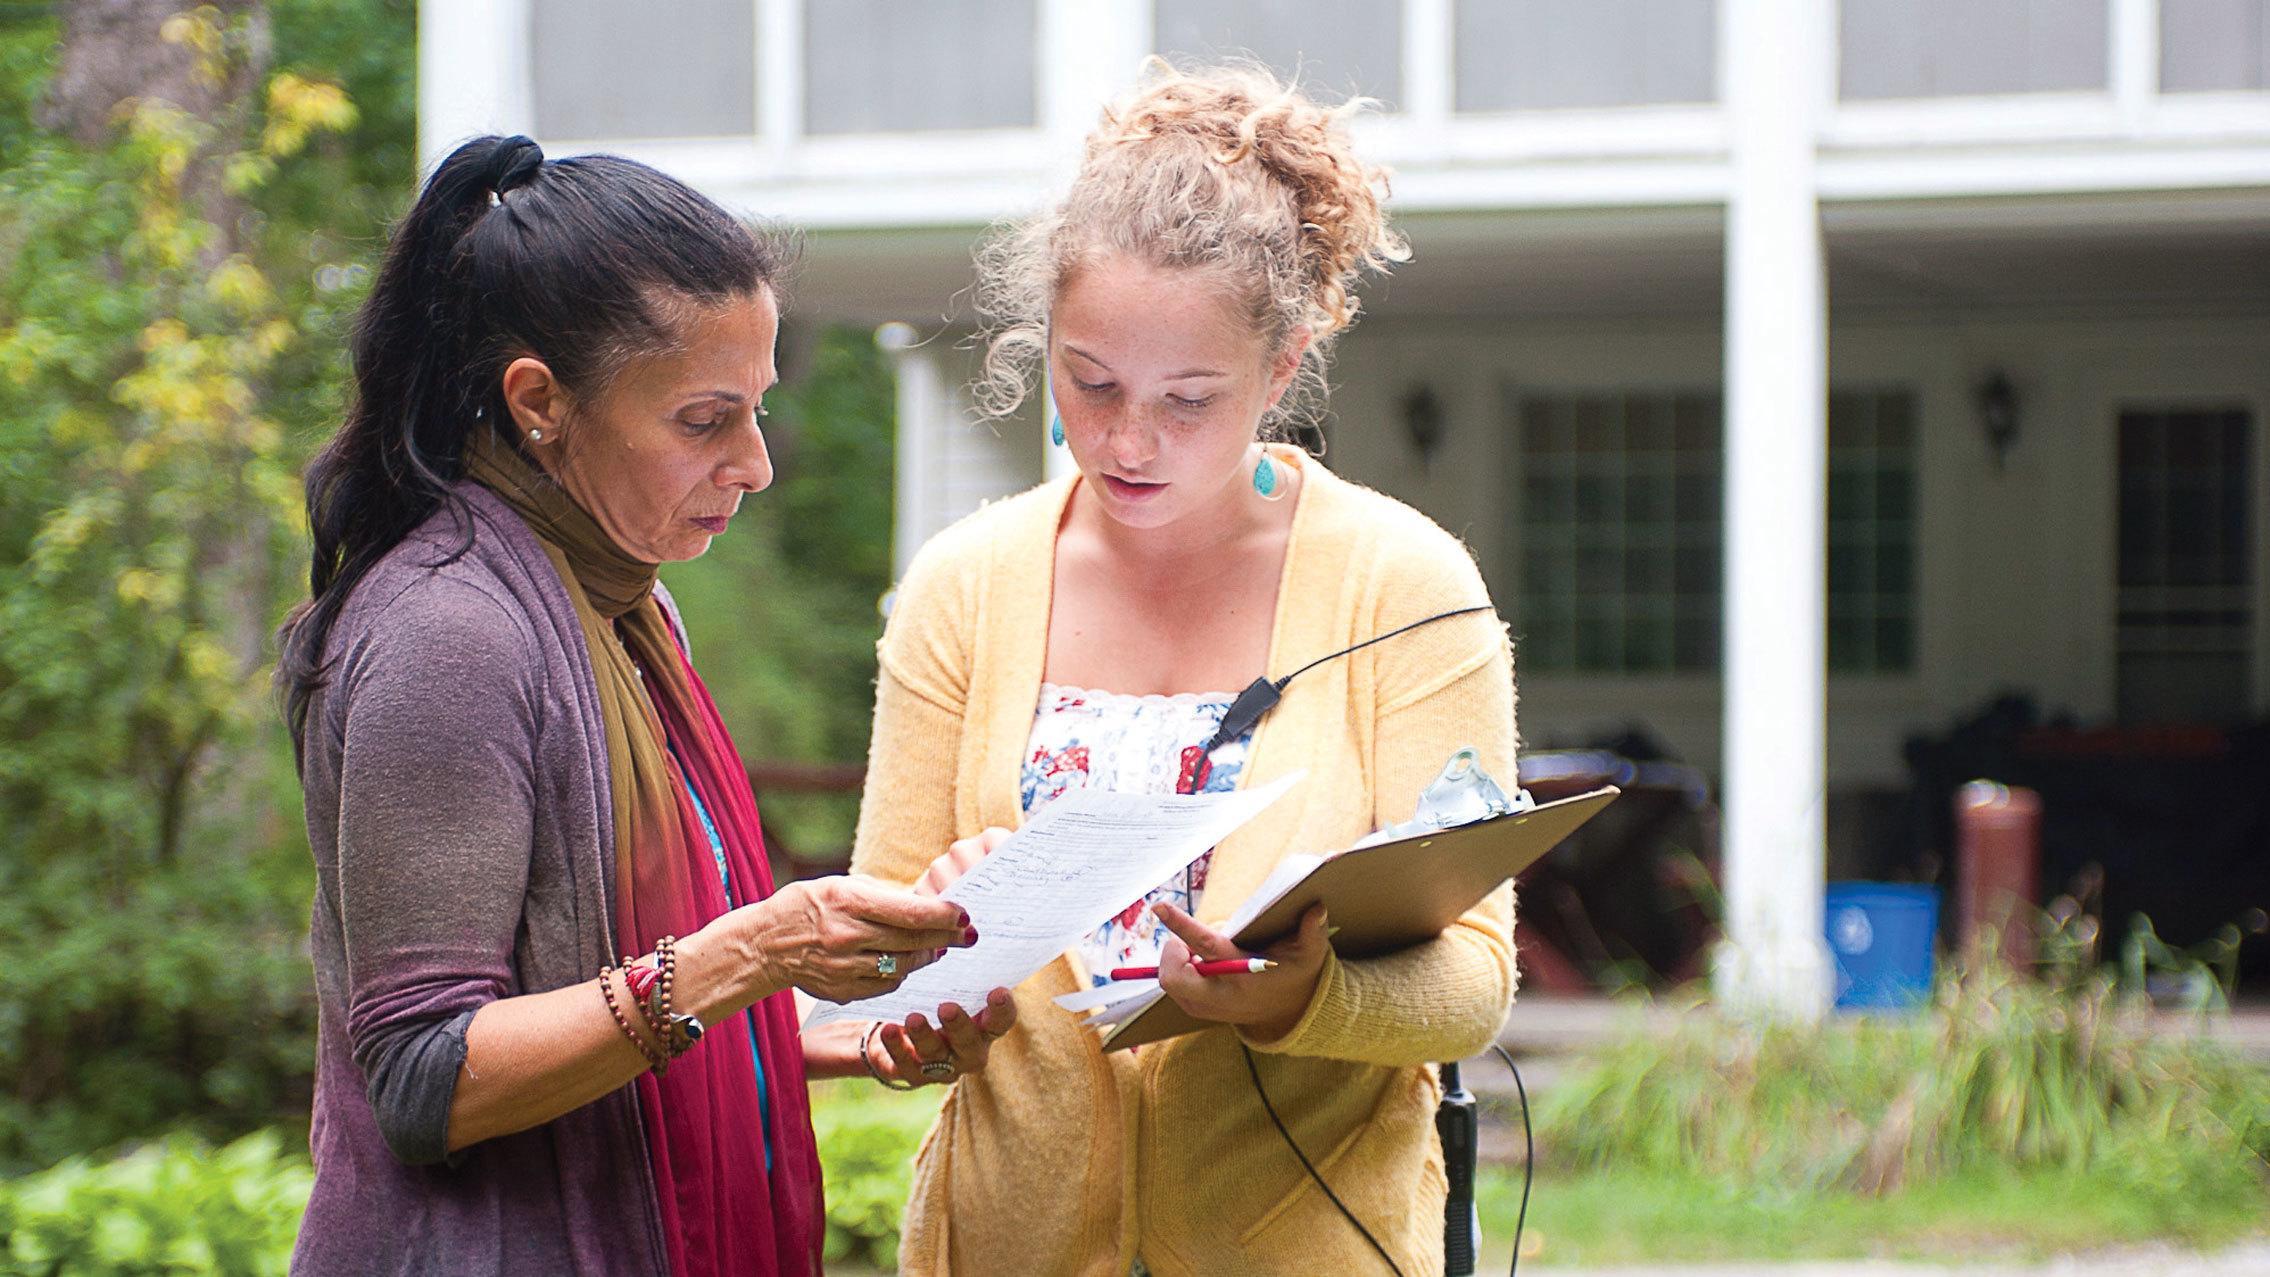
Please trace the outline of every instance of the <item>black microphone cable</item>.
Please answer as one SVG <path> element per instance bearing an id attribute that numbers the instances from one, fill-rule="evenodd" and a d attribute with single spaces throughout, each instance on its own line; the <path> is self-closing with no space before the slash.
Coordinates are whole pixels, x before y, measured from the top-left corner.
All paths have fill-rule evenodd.
<path id="1" fill-rule="evenodd" d="M 1381 1258 L 1395 1277 L 1403 1277 L 1402 1271 L 1375 1236 L 1356 1217 L 1334 1192 L 1294 1138 L 1277 1112 L 1261 1082 L 1252 1050 L 1241 1042 L 1240 1047 L 1256 1094 L 1279 1134 L 1312 1180 L 1332 1204 Z"/>
<path id="2" fill-rule="evenodd" d="M 1403 1277 L 1402 1271 L 1382 1245 L 1331 1188 L 1288 1130 L 1265 1090 L 1251 1048 L 1239 1044 L 1255 1092 L 1279 1135 L 1326 1198 L 1381 1258 L 1394 1277 Z M 1534 1172 L 1534 1141 L 1530 1106 L 1518 1067 L 1510 1053 L 1500 1044 L 1493 1042 L 1490 1049 L 1506 1063 L 1515 1083 L 1521 1109 L 1524 1140 L 1523 1183 L 1509 1266 L 1509 1277 L 1517 1277 Z M 1459 1210 L 1460 1194 L 1455 1191 L 1456 1171 L 1447 1166 L 1450 1150 L 1446 1148 L 1446 1170 L 1452 1170 L 1454 1190 L 1447 1201 L 1445 1226 L 1446 1260 L 1463 1255 L 1469 1265 L 1462 1272 L 1472 1273 L 1473 1249 L 1468 1231 L 1475 1227 L 1476 1217 L 1472 1212 L 1472 1166 L 1466 1169 L 1465 1211 Z M 1454 1089 L 1464 1089 L 1455 1083 L 1457 1065 L 1449 1064 Z M 1465 1251 L 1458 1248 L 1459 1241 L 1469 1242 Z M 1459 1236 L 1454 1240 L 1451 1229 L 1459 1229 Z"/>
<path id="3" fill-rule="evenodd" d="M 1521 1109 L 1524 1138 L 1523 1185 L 1513 1242 L 1512 1257 L 1509 1267 L 1509 1277 L 1516 1277 L 1521 1253 L 1521 1243 L 1533 1181 L 1534 1163 L 1534 1142 L 1529 1101 L 1517 1066 L 1512 1056 L 1501 1044 L 1493 1042 L 1490 1047 L 1506 1064 L 1514 1080 Z"/>
<path id="4" fill-rule="evenodd" d="M 1494 611 L 1494 607 L 1484 604 L 1450 610 L 1423 618 L 1313 660 L 1276 679 L 1258 678 L 1235 698 L 1213 738 L 1203 748 L 1202 753 L 1208 757 L 1222 745 L 1249 730 L 1279 702 L 1287 686 L 1296 677 L 1323 664 L 1429 624 L 1464 615 Z M 1275 1108 L 1262 1083 L 1251 1049 L 1239 1044 L 1255 1092 L 1280 1137 L 1328 1200 L 1380 1257 L 1394 1277 L 1403 1277 L 1402 1271 L 1376 1237 L 1337 1196 L 1292 1135 Z M 1522 1213 L 1525 1221 L 1528 1192 L 1526 1163 Z M 1529 1121 L 1525 1091 L 1522 1097 L 1525 1134 Z M 1511 1068 L 1511 1056 L 1493 1045 Z M 1515 1260 L 1518 1264 L 1519 1228 L 1517 1224 Z"/>

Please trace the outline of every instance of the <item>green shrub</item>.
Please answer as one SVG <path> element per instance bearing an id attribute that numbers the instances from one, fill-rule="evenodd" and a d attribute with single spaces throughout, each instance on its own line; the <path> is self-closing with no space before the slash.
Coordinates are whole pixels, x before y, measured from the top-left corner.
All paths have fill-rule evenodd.
<path id="1" fill-rule="evenodd" d="M 218 1149 L 192 1135 L 176 1134 L 104 1162 L 78 1157 L 0 1185 L 0 1277 L 110 1277 L 115 1274 L 283 1274 L 314 1177 L 297 1138 L 264 1129 Z M 827 1261 L 895 1269 L 903 1208 L 910 1188 L 913 1157 L 945 1094 L 940 1088 L 894 1095 L 863 1080 L 815 1083 L 811 1095 L 827 1200 Z"/>
<path id="2" fill-rule="evenodd" d="M 0 1185 L 0 1273 L 8 1277 L 106 1277 L 148 1274 L 283 1274 L 314 1177 L 307 1158 L 275 1131 L 260 1131 L 217 1150 L 193 1138 L 178 1135 L 100 1164 L 76 1157 L 41 1172 Z"/>
<path id="3" fill-rule="evenodd" d="M 1553 1161 L 1571 1169 L 1691 1173 L 1770 1191 L 1846 1190 L 1879 1195 L 1913 1182 L 1984 1169 L 2080 1172 L 2124 1181 L 2180 1210 L 2209 1201 L 2262 1200 L 2270 1137 L 2270 1075 L 2216 1043 L 2119 1001 L 2107 977 L 2051 988 L 1993 966 L 1947 980 L 1931 1008 L 1907 1017 L 1839 1017 L 1822 1026 L 1744 1024 L 1697 1008 L 1668 1037 L 1632 1036 L 1603 1049 L 1586 1068 L 1541 1098 L 1539 1139 Z"/>
<path id="4" fill-rule="evenodd" d="M 902 1213 L 910 1191 L 914 1156 L 946 1093 L 937 1087 L 906 1094 L 886 1093 L 865 1080 L 815 1083 L 812 1088 L 813 1117 L 823 1169 L 828 1229 L 825 1254 L 829 1262 L 864 1262 L 886 1270 L 896 1269 Z"/>

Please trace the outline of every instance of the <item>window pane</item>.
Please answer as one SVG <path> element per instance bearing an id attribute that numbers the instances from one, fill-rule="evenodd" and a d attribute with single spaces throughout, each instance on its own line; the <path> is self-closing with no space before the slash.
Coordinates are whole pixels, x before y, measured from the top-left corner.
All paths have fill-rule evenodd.
<path id="1" fill-rule="evenodd" d="M 1905 617 L 1885 617 L 1877 619 L 1876 628 L 1875 669 L 1882 671 L 1895 670 L 1911 670 L 1914 666 L 1914 628 L 1912 621 Z"/>
<path id="2" fill-rule="evenodd" d="M 1170 57 L 1218 58 L 1233 54 L 1251 54 L 1284 76 L 1298 75 L 1302 86 L 1327 98 L 1361 94 L 1379 98 L 1392 111 L 1401 96 L 1402 5 L 1381 0 L 1155 0 L 1155 48 Z"/>
<path id="3" fill-rule="evenodd" d="M 2103 89 L 2108 83 L 2108 0 L 1842 0 L 1839 40 L 1840 95 L 1846 99 L 1905 98 Z"/>
<path id="4" fill-rule="evenodd" d="M 1677 669 L 1692 671 L 1713 670 L 1720 664 L 1721 624 L 1717 615 L 1697 612 L 1682 612 L 1674 620 L 1674 663 Z"/>
<path id="5" fill-rule="evenodd" d="M 2163 92 L 2270 89 L 2270 0 L 2161 0 L 2160 78 Z"/>
<path id="6" fill-rule="evenodd" d="M 1629 480 L 1626 494 L 1625 507 L 1629 519 L 1636 525 L 1650 525 L 1667 522 L 1672 518 L 1672 487 L 1670 479 L 1666 476 L 1643 474 Z"/>
<path id="7" fill-rule="evenodd" d="M 535 0 L 532 11 L 535 126 L 544 141 L 753 135 L 755 131 L 755 6 L 752 0 L 686 0 L 673 6 L 667 23 L 614 0 Z"/>
<path id="8" fill-rule="evenodd" d="M 1715 421 L 1715 414 L 1698 411 L 1703 396 L 1612 393 L 1524 397 L 1511 409 L 1519 425 L 1522 504 L 1515 533 L 1523 550 L 1518 612 L 1528 626 L 1522 660 L 1526 669 L 1642 673 L 1716 669 L 1715 615 L 1718 572 L 1717 458 L 1715 428 L 1690 432 L 1703 446 L 1683 451 L 1676 426 L 1682 404 L 1695 421 Z M 1688 489 L 1704 513 L 1691 523 L 1678 520 L 1680 495 Z"/>
<path id="9" fill-rule="evenodd" d="M 804 4 L 806 131 L 814 135 L 1026 127 L 1035 124 L 1035 0 L 818 0 Z"/>
<path id="10" fill-rule="evenodd" d="M 1715 99 L 1716 0 L 1458 0 L 1455 10 L 1455 104 L 1460 112 L 1704 102 Z"/>

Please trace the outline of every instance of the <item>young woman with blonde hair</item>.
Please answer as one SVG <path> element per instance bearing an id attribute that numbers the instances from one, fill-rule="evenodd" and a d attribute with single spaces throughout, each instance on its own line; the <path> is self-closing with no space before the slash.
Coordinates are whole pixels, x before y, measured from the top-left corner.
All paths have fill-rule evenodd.
<path id="1" fill-rule="evenodd" d="M 1020 1271 L 1056 1274 L 1369 1271 L 1438 1272 L 1442 1263 L 1444 1167 L 1432 1120 L 1440 1090 L 1431 1062 L 1471 1055 L 1493 1038 L 1515 992 L 1511 889 L 1492 895 L 1433 942 L 1386 958 L 1340 960 L 1313 912 L 1264 973 L 1198 977 L 1190 962 L 1236 952 L 1216 928 L 1286 854 L 1342 849 L 1376 828 L 1410 818 L 1418 795 L 1454 750 L 1471 744 L 1496 776 L 1514 775 L 1511 649 L 1468 550 L 1413 509 L 1342 479 L 1276 437 L 1322 400 L 1326 354 L 1357 313 L 1357 278 L 1408 256 L 1383 214 L 1381 174 L 1354 156 L 1346 124 L 1360 102 L 1326 108 L 1251 65 L 1180 70 L 1154 63 L 1139 88 L 1107 109 L 1062 202 L 996 238 L 982 254 L 979 298 L 991 327 L 980 400 L 998 416 L 1016 409 L 1044 370 L 1077 474 L 986 508 L 933 539 L 908 569 L 882 648 L 873 750 L 854 871 L 938 889 L 1051 799 L 1075 787 L 1206 793 L 1307 772 L 1287 797 L 1014 992 L 1021 1031 L 995 1045 L 989 1070 L 956 1083 L 920 1156 L 901 1255 L 907 1273 Z M 1100 982 L 1112 966 L 1158 963 L 1168 995 L 1214 1027 L 1132 1052 L 1102 1053 L 1096 1034 L 1049 999 Z M 1209 750 L 1236 689 L 1424 618 L 1478 607 L 1313 668 L 1253 727 Z"/>

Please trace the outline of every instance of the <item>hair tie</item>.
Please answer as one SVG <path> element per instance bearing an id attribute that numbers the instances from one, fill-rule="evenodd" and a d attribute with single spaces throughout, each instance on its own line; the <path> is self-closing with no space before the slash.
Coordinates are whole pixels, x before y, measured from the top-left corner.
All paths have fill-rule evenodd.
<path id="1" fill-rule="evenodd" d="M 492 152 L 487 183 L 490 205 L 494 207 L 502 203 L 504 195 L 528 182 L 544 163 L 545 157 L 541 147 L 527 136 L 516 135 L 499 141 Z"/>

